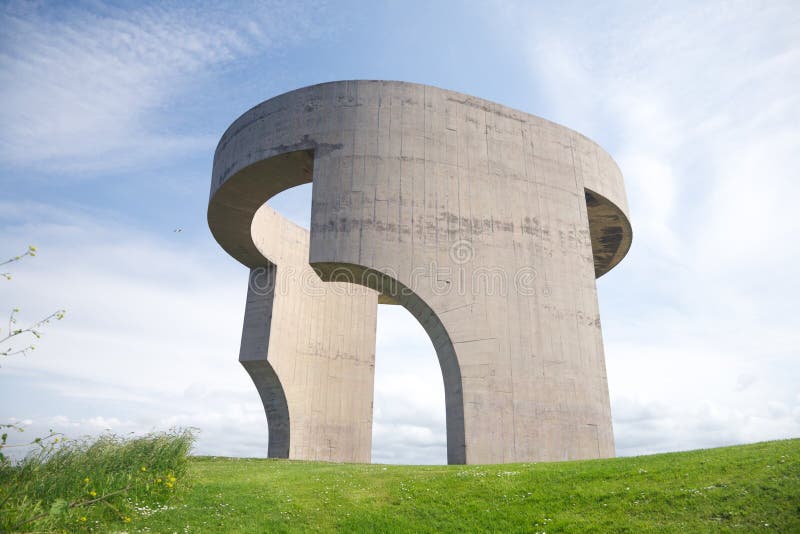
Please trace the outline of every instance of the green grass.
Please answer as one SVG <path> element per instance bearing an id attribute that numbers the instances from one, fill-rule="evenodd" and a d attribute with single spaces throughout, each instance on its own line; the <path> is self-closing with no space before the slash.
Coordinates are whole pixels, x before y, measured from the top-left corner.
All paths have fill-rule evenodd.
<path id="1" fill-rule="evenodd" d="M 336 464 L 274 460 L 186 457 L 192 435 L 172 432 L 125 440 L 108 436 L 96 442 L 74 442 L 45 454 L 33 455 L 20 465 L 0 468 L 0 488 L 14 497 L 0 506 L 0 531 L 71 532 L 199 532 L 203 533 L 340 531 L 345 532 L 693 532 L 761 531 L 800 532 L 800 439 L 723 448 L 629 458 L 546 464 L 514 464 L 483 466 L 405 466 Z M 127 486 L 131 489 L 102 502 L 63 510 L 65 503 L 86 501 L 94 490 L 101 496 Z M 41 513 L 46 516 L 15 529 L 8 526 Z M 177 479 L 173 489 L 164 487 L 169 472 Z"/>
<path id="2" fill-rule="evenodd" d="M 484 466 L 411 466 L 349 465 L 273 460 L 213 458 L 193 458 L 190 464 L 191 488 L 180 494 L 168 510 L 134 518 L 129 532 L 292 532 L 301 531 L 386 532 L 742 532 L 759 531 L 800 532 L 800 439 L 715 449 L 627 458 L 547 464 L 515 464 Z"/>
<path id="3" fill-rule="evenodd" d="M 189 462 L 188 454 L 194 439 L 190 431 L 178 430 L 130 438 L 107 435 L 91 440 L 71 440 L 61 443 L 50 440 L 19 462 L 0 461 L 0 532 L 69 532 L 122 530 L 145 511 L 163 507 L 185 483 Z"/>

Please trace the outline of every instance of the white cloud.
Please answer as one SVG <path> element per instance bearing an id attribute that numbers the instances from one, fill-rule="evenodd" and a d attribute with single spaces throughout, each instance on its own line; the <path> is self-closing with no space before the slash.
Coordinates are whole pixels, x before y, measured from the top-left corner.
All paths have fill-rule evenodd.
<path id="1" fill-rule="evenodd" d="M 207 152 L 215 146 L 217 137 L 178 131 L 161 116 L 169 114 L 177 99 L 206 78 L 211 69 L 243 57 L 261 54 L 315 34 L 310 22 L 314 10 L 302 5 L 250 2 L 237 8 L 215 3 L 180 7 L 174 4 L 146 4 L 130 10 L 98 5 L 49 6 L 13 3 L 0 8 L 0 25 L 4 27 L 0 57 L 0 159 L 13 165 L 71 171 L 119 168 L 147 161 L 171 158 L 201 149 Z"/>
<path id="2" fill-rule="evenodd" d="M 39 246 L 39 255 L 12 267 L 16 277 L 5 288 L 6 298 L 21 308 L 20 323 L 30 322 L 57 308 L 67 308 L 67 318 L 47 328 L 46 338 L 40 343 L 42 350 L 51 345 L 58 350 L 43 350 L 34 357 L 15 364 L 120 385 L 140 385 L 144 389 L 168 390 L 173 387 L 186 387 L 193 381 L 207 377 L 196 364 L 201 361 L 209 368 L 221 365 L 225 353 L 235 359 L 245 290 L 246 272 L 215 252 L 211 239 L 203 245 L 182 239 L 180 234 L 167 234 L 171 239 L 154 238 L 111 221 L 73 215 L 72 223 L 64 224 L 44 213 L 49 210 L 32 206 L 27 211 L 31 214 L 19 226 L 5 227 L 10 250 L 24 250 L 27 244 L 16 236 L 22 236 Z"/>
<path id="3" fill-rule="evenodd" d="M 382 305 L 379 309 L 377 331 L 373 439 L 373 463 L 444 464 L 447 459 L 444 387 L 441 372 L 433 345 L 424 329 L 410 313 L 400 306 Z"/>
<path id="4" fill-rule="evenodd" d="M 780 439 L 800 435 L 800 404 L 791 407 L 779 402 L 771 402 L 767 404 L 735 409 L 718 403 L 704 402 L 689 407 L 660 402 L 643 402 L 627 398 L 617 398 L 614 414 L 617 454 L 622 455 L 635 455 L 731 445 L 773 439 Z"/>
<path id="5" fill-rule="evenodd" d="M 6 359 L 0 371 L 17 385 L 0 391 L 0 419 L 28 418 L 29 432 L 15 437 L 16 441 L 54 429 L 73 437 L 110 430 L 118 434 L 139 433 L 179 426 L 198 427 L 201 431 L 196 453 L 222 455 L 265 456 L 267 435 L 266 420 L 258 394 L 237 360 L 248 272 L 218 250 L 210 237 L 193 242 L 186 234 L 169 233 L 165 238 L 143 233 L 98 214 L 81 214 L 38 204 L 0 204 L 0 211 L 13 221 L 2 227 L 11 254 L 36 242 L 39 254 L 11 267 L 15 277 L 4 285 L 5 299 L 21 308 L 21 325 L 60 307 L 67 308 L 67 318 L 46 328 L 37 350 L 26 357 Z M 417 321 L 401 307 L 381 306 L 378 329 L 374 439 L 374 461 L 412 463 L 442 463 L 446 462 L 443 383 L 432 344 Z"/>
<path id="6" fill-rule="evenodd" d="M 610 13 L 606 5 L 554 23 L 527 7 L 512 9 L 504 19 L 528 28 L 520 45 L 530 61 L 532 81 L 542 87 L 551 104 L 549 117 L 589 135 L 611 150 L 626 177 L 635 242 L 628 258 L 599 284 L 618 453 L 635 454 L 800 435 L 797 394 L 800 372 L 795 364 L 800 340 L 792 311 L 800 293 L 794 278 L 800 251 L 800 223 L 793 208 L 799 192 L 795 173 L 800 166 L 800 96 L 800 43 L 796 32 L 798 14 L 791 2 L 766 5 L 729 4 L 726 9 L 705 5 L 675 6 L 668 11 L 646 7 Z"/>
<path id="7" fill-rule="evenodd" d="M 638 454 L 800 435 L 800 404 L 796 316 L 799 221 L 793 206 L 798 195 L 800 87 L 800 14 L 790 2 L 763 6 L 675 6 L 671 12 L 645 7 L 610 12 L 608 6 L 543 12 L 525 5 L 495 10 L 509 53 L 523 52 L 531 80 L 548 97 L 547 116 L 591 136 L 612 152 L 627 177 L 635 241 L 629 257 L 599 283 L 618 454 Z M 237 360 L 246 274 L 205 236 L 195 242 L 185 234 L 155 237 L 100 213 L 85 215 L 52 205 L 1 204 L 9 253 L 26 248 L 19 235 L 40 246 L 40 256 L 14 268 L 15 280 L 3 288 L 8 302 L 21 305 L 25 321 L 64 306 L 68 318 L 50 328 L 33 356 L 3 363 L 0 373 L 12 378 L 0 393 L 0 419 L 26 418 L 33 432 L 54 426 L 76 436 L 109 428 L 121 433 L 182 425 L 202 428 L 198 453 L 255 456 L 265 454 L 266 426 L 258 395 Z M 0 158 L 8 165 L 74 170 L 114 167 L 212 146 L 217 140 L 178 131 L 158 117 L 214 68 L 274 47 L 311 29 L 303 6 L 251 9 L 245 18 L 221 7 L 203 16 L 184 8 L 151 6 L 124 13 L 106 6 L 99 16 L 81 8 L 64 8 L 56 17 L 35 8 L 8 3 L 0 15 L 4 30 L 0 60 Z M 428 337 L 406 310 L 384 307 L 379 312 L 373 461 L 427 463 L 445 461 L 444 399 L 440 372 Z M 308 186 L 279 206 L 293 217 L 307 220 Z"/>
<path id="8" fill-rule="evenodd" d="M 164 429 L 174 425 L 197 426 L 205 431 L 198 450 L 258 454 L 264 449 L 266 427 L 258 395 L 237 360 L 247 271 L 218 252 L 209 238 L 202 244 L 184 239 L 185 235 L 169 233 L 169 239 L 150 236 L 110 220 L 34 205 L 4 206 L 0 209 L 17 210 L 19 224 L 3 226 L 10 251 L 23 250 L 28 246 L 18 236 L 37 242 L 39 255 L 10 266 L 15 278 L 4 285 L 4 301 L 21 308 L 20 325 L 32 321 L 61 306 L 68 310 L 64 320 L 45 327 L 43 339 L 36 341 L 37 349 L 26 357 L 6 358 L 0 371 L 13 382 L 4 388 L 0 418 L 21 417 L 32 419 L 34 428 L 54 426 L 70 435 L 93 433 L 108 427 L 118 432 Z M 224 438 L 230 427 L 240 428 L 228 439 Z M 242 447 L 243 443 L 261 442 L 259 447 Z M 59 414 L 67 419 L 52 419 Z"/>

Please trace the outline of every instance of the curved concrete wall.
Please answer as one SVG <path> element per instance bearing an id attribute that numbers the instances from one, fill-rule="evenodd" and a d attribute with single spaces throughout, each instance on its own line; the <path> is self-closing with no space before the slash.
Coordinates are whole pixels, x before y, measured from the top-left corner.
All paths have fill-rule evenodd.
<path id="1" fill-rule="evenodd" d="M 309 232 L 291 223 L 265 204 L 256 213 L 251 226 L 255 247 L 267 261 L 263 267 L 251 269 L 240 356 L 240 361 L 252 378 L 263 401 L 269 426 L 269 457 L 358 462 L 369 462 L 371 457 L 372 411 L 375 335 L 378 294 L 372 290 L 350 284 L 322 282 L 308 264 Z"/>
<path id="2" fill-rule="evenodd" d="M 485 100 L 426 86 L 397 82 L 359 81 L 322 84 L 293 91 L 259 104 L 236 120 L 222 137 L 215 156 L 208 221 L 217 240 L 232 255 L 250 268 L 270 263 L 267 242 L 279 239 L 284 230 L 264 232 L 250 224 L 257 209 L 271 196 L 288 187 L 314 180 L 310 244 L 296 247 L 324 281 L 353 282 L 381 293 L 382 300 L 402 304 L 419 320 L 432 339 L 442 368 L 447 404 L 448 459 L 452 464 L 558 460 L 612 456 L 614 451 L 595 279 L 619 263 L 630 245 L 631 235 L 622 176 L 612 159 L 592 141 L 562 126 Z M 374 317 L 371 302 L 348 319 L 365 325 Z M 295 433 L 290 387 L 283 383 L 289 410 L 290 443 Z M 358 426 L 358 415 L 344 425 Z M 322 346 L 330 360 L 332 347 Z"/>

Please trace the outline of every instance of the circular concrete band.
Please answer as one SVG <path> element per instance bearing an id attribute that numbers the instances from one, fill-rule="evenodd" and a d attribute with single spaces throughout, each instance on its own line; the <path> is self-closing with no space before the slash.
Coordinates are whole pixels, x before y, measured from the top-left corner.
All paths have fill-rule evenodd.
<path id="1" fill-rule="evenodd" d="M 270 421 L 271 456 L 342 461 L 370 461 L 375 319 L 378 300 L 404 305 L 424 326 L 437 349 L 445 386 L 449 463 L 491 463 L 613 456 L 613 438 L 595 282 L 624 258 L 632 239 L 622 175 L 609 155 L 588 138 L 549 121 L 481 99 L 428 86 L 400 82 L 343 81 L 307 87 L 275 97 L 244 113 L 223 135 L 215 155 L 208 215 L 210 229 L 223 249 L 252 270 L 240 358 L 261 391 L 268 416 L 281 420 L 274 431 Z M 311 232 L 290 224 L 263 203 L 282 190 L 313 181 Z M 261 268 L 273 278 L 265 291 L 252 283 Z"/>
<path id="2" fill-rule="evenodd" d="M 327 139 L 338 139 L 341 129 L 319 115 L 331 110 L 323 104 L 325 98 L 339 91 L 336 99 L 344 109 L 362 105 L 354 101 L 357 85 L 378 85 L 383 89 L 394 87 L 423 89 L 448 95 L 448 99 L 492 109 L 509 116 L 522 117 L 526 122 L 547 124 L 562 131 L 584 158 L 575 164 L 584 172 L 586 199 L 597 278 L 602 276 L 622 260 L 630 248 L 632 236 L 622 175 L 610 156 L 598 145 L 583 135 L 535 116 L 460 93 L 404 82 L 366 81 L 341 81 L 309 86 L 270 99 L 247 111 L 230 126 L 221 138 L 215 153 L 208 213 L 209 226 L 215 238 L 229 254 L 248 267 L 260 265 L 264 259 L 253 244 L 250 229 L 256 211 L 273 196 L 292 187 L 312 182 L 315 154 L 343 148 L 344 144 L 326 143 Z M 314 131 L 293 131 L 282 126 L 298 105 L 303 105 L 302 111 L 309 115 L 304 122 L 315 125 Z M 324 124 L 334 127 L 332 131 L 325 131 Z"/>

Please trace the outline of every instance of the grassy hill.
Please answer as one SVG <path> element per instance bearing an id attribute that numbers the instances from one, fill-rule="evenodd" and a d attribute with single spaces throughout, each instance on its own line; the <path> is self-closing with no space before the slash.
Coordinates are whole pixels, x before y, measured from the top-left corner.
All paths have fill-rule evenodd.
<path id="1" fill-rule="evenodd" d="M 688 532 L 763 531 L 800 532 L 800 439 L 715 449 L 637 457 L 549 464 L 514 464 L 483 466 L 416 466 L 346 465 L 293 461 L 199 457 L 190 461 L 190 486 L 164 510 L 145 510 L 129 526 L 129 531 L 172 532 L 282 532 L 309 531 L 378 532 Z"/>

